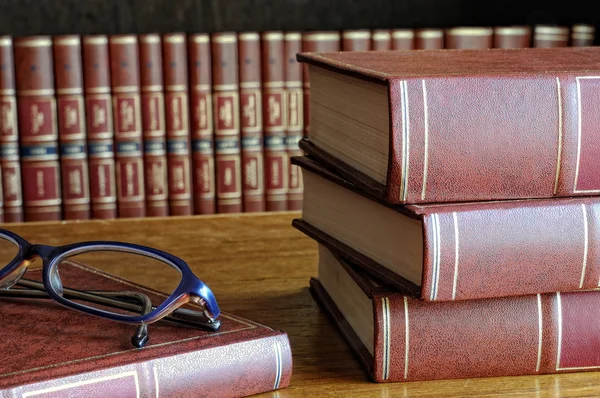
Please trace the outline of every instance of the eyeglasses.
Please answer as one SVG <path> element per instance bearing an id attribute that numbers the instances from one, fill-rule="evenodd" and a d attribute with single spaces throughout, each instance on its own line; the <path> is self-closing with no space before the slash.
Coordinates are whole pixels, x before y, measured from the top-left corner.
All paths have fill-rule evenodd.
<path id="1" fill-rule="evenodd" d="M 148 340 L 147 325 L 162 319 L 168 321 L 215 331 L 220 328 L 220 321 L 216 319 L 220 313 L 216 300 L 209 287 L 196 277 L 184 260 L 173 255 L 153 248 L 135 244 L 107 241 L 84 242 L 55 247 L 30 243 L 18 235 L 0 228 L 0 296 L 12 298 L 45 298 L 52 299 L 64 306 L 81 312 L 118 322 L 139 325 L 131 341 L 134 346 L 143 347 Z M 171 294 L 153 302 L 143 284 L 128 283 L 123 291 L 106 290 L 106 277 L 98 277 L 92 272 L 89 277 L 81 277 L 77 264 L 83 264 L 106 273 L 137 282 L 153 281 L 154 287 Z M 29 265 L 39 257 L 43 262 L 41 283 L 23 277 Z M 199 305 L 201 311 L 190 309 L 187 303 Z"/>

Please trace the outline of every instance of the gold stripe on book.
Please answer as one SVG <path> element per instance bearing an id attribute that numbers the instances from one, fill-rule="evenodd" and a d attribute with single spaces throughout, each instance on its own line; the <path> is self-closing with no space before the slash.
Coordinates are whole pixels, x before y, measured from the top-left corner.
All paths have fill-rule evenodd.
<path id="1" fill-rule="evenodd" d="M 436 300 L 437 298 L 438 281 L 439 275 L 440 260 L 441 256 L 440 253 L 441 249 L 440 240 L 440 232 L 439 215 L 435 213 L 431 215 L 432 224 L 432 228 L 433 250 L 432 249 L 433 260 L 431 273 L 432 275 L 431 279 L 431 283 L 430 300 Z"/>
<path id="2" fill-rule="evenodd" d="M 400 82 L 401 109 L 402 115 L 402 174 L 400 186 L 400 197 L 401 201 L 406 201 L 409 166 L 409 132 L 410 128 L 409 115 L 409 110 L 407 86 L 407 82 L 405 80 Z"/>
<path id="3" fill-rule="evenodd" d="M 335 32 L 321 32 L 319 33 L 313 33 L 305 34 L 303 38 L 304 41 L 339 41 L 340 37 L 339 33 Z"/>
<path id="4" fill-rule="evenodd" d="M 515 26 L 511 26 L 507 27 L 498 27 L 494 28 L 494 32 L 499 35 L 507 36 L 514 35 L 524 35 L 528 34 L 531 30 L 527 27 Z"/>
<path id="5" fill-rule="evenodd" d="M 428 39 L 429 38 L 442 38 L 444 33 L 440 30 L 426 30 L 424 31 L 420 31 L 416 32 L 416 36 L 420 38 Z"/>
<path id="6" fill-rule="evenodd" d="M 447 31 L 447 34 L 453 36 L 459 35 L 460 36 L 464 35 L 469 36 L 484 36 L 491 35 L 493 31 L 492 28 L 484 27 L 455 27 L 457 28 L 452 28 Z"/>
<path id="7" fill-rule="evenodd" d="M 163 38 L 163 41 L 167 43 L 177 44 L 184 43 L 185 41 L 185 35 L 181 34 L 177 34 L 179 35 L 168 35 Z"/>
<path id="8" fill-rule="evenodd" d="M 423 181 L 422 186 L 421 199 L 423 200 L 425 199 L 428 173 L 428 125 L 428 114 L 427 95 L 426 84 L 425 80 L 422 80 L 423 101 L 424 111 L 424 151 L 423 174 Z"/>
<path id="9" fill-rule="evenodd" d="M 282 358 L 281 345 L 279 341 L 276 341 L 274 346 L 275 350 L 276 360 L 276 368 L 275 379 L 273 389 L 278 389 L 280 386 L 282 374 L 283 373 Z"/>
<path id="10" fill-rule="evenodd" d="M 108 38 L 104 36 L 99 36 L 101 37 L 84 37 L 83 39 L 83 43 L 85 44 L 98 45 L 104 45 L 108 43 Z"/>
<path id="11" fill-rule="evenodd" d="M 111 37 L 109 40 L 111 44 L 137 44 L 137 36 L 129 35 L 130 36 L 116 37 Z"/>
<path id="12" fill-rule="evenodd" d="M 159 381 L 158 374 L 157 370 L 156 365 L 153 365 L 153 371 L 155 387 L 155 397 L 158 398 L 160 397 Z"/>
<path id="13" fill-rule="evenodd" d="M 558 183 L 561 165 L 562 147 L 562 112 L 563 114 L 562 105 L 562 98 L 560 81 L 558 77 L 556 77 L 557 88 L 558 108 L 558 148 L 557 163 L 555 179 L 554 188 L 554 195 L 557 195 Z"/>
<path id="14" fill-rule="evenodd" d="M 452 300 L 455 300 L 456 295 L 457 281 L 458 275 L 459 253 L 459 234 L 458 229 L 457 212 L 452 212 L 453 218 L 454 227 L 455 241 L 455 257 L 454 272 L 452 292 Z"/>
<path id="15" fill-rule="evenodd" d="M 237 39 L 235 35 L 231 34 L 229 35 L 222 35 L 214 36 L 212 39 L 213 42 L 220 43 L 236 43 L 237 41 Z"/>
<path id="16" fill-rule="evenodd" d="M 192 41 L 195 43 L 208 43 L 209 41 L 209 36 L 206 34 L 202 34 L 204 35 L 193 35 L 192 37 Z"/>
<path id="17" fill-rule="evenodd" d="M 581 204 L 582 214 L 583 218 L 584 240 L 584 244 L 583 261 L 581 274 L 579 288 L 581 289 L 583 286 L 586 271 L 588 254 L 588 224 L 587 213 L 585 204 Z"/>
<path id="18" fill-rule="evenodd" d="M 538 352 L 536 366 L 536 372 L 539 372 L 541 362 L 542 350 L 542 336 L 543 324 L 542 313 L 541 296 L 538 292 L 537 297 L 538 319 Z"/>
<path id="19" fill-rule="evenodd" d="M 383 340 L 382 377 L 383 380 L 387 380 L 389 377 L 390 355 L 390 322 L 390 316 L 389 299 L 386 297 L 382 297 L 382 318 Z"/>
<path id="20" fill-rule="evenodd" d="M 52 44 L 52 40 L 48 38 L 38 38 L 36 39 L 29 39 L 16 41 L 14 44 L 15 47 L 50 47 Z"/>
<path id="21" fill-rule="evenodd" d="M 557 352 L 556 366 L 555 368 L 557 372 L 560 368 L 560 364 L 562 344 L 562 310 L 561 297 L 560 292 L 556 292 L 557 308 Z"/>
<path id="22" fill-rule="evenodd" d="M 406 29 L 408 30 L 393 30 L 391 34 L 392 38 L 397 39 L 410 39 L 414 38 L 414 32 L 411 30 Z"/>
<path id="23" fill-rule="evenodd" d="M 409 341 L 410 343 L 409 336 L 409 321 L 408 304 L 408 300 L 406 296 L 404 296 L 404 302 L 405 324 L 405 358 L 404 375 L 404 379 L 407 379 L 408 375 L 409 361 L 409 350 L 410 346 Z"/>
<path id="24" fill-rule="evenodd" d="M 0 37 L 0 47 L 3 47 L 12 45 L 12 41 L 11 37 L 9 37 L 3 36 L 5 37 Z"/>

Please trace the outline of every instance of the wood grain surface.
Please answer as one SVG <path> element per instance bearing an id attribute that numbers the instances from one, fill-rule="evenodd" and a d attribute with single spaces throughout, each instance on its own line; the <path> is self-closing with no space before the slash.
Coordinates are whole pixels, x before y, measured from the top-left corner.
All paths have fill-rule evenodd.
<path id="1" fill-rule="evenodd" d="M 292 382 L 287 389 L 260 395 L 266 397 L 451 397 L 600 397 L 600 372 L 576 373 L 557 375 L 511 377 L 385 384 L 372 383 L 337 330 L 315 303 L 308 290 L 309 278 L 316 275 L 317 245 L 290 226 L 291 220 L 301 214 L 293 212 L 276 213 L 182 217 L 101 221 L 77 221 L 54 223 L 6 224 L 2 226 L 35 243 L 57 245 L 88 240 L 119 240 L 152 246 L 172 253 L 186 260 L 197 275 L 211 287 L 223 311 L 230 312 L 287 332 L 291 341 L 294 363 Z"/>

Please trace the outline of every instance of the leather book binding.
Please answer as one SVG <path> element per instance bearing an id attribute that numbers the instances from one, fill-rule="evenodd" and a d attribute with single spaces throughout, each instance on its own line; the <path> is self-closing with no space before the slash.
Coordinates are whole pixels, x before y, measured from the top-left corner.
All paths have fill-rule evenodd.
<path id="1" fill-rule="evenodd" d="M 315 299 L 329 316 L 374 382 L 403 382 L 425 380 L 548 374 L 599 370 L 600 366 L 598 326 L 600 291 L 540 294 L 492 299 L 439 303 L 429 303 L 407 297 L 372 279 L 320 247 L 319 279 L 311 279 L 310 288 Z M 343 285 L 346 294 L 358 297 L 364 309 L 363 313 L 338 294 Z M 362 324 L 367 323 L 373 328 L 367 331 Z M 323 268 L 321 261 L 328 262 Z"/>
<path id="2" fill-rule="evenodd" d="M 571 33 L 570 46 L 574 47 L 593 46 L 595 39 L 595 27 L 592 25 L 581 24 L 577 24 L 572 26 L 570 31 Z"/>
<path id="3" fill-rule="evenodd" d="M 494 27 L 493 36 L 493 48 L 524 48 L 531 47 L 531 28 L 528 26 L 500 26 L 498 27 Z"/>
<path id="4" fill-rule="evenodd" d="M 301 141 L 301 148 L 356 183 L 391 203 L 423 203 L 538 198 L 597 195 L 600 191 L 600 149 L 595 144 L 600 133 L 600 78 L 600 51 L 594 47 L 537 49 L 536 48 L 445 51 L 393 52 L 370 53 L 368 57 L 358 53 L 299 54 L 299 60 L 325 71 L 357 78 L 357 82 L 367 81 L 375 87 L 388 87 L 389 141 L 388 161 L 381 180 L 345 167 L 348 161 L 343 161 L 309 141 Z M 316 130 L 311 133 L 311 141 L 316 138 Z"/>
<path id="5" fill-rule="evenodd" d="M 113 219 L 117 217 L 117 195 L 116 184 L 113 119 L 108 41 L 108 37 L 104 35 L 85 35 L 83 39 L 83 61 L 85 105 L 87 135 L 91 209 L 92 219 Z"/>
<path id="6" fill-rule="evenodd" d="M 493 29 L 490 27 L 470 27 L 462 26 L 460 27 L 454 27 L 446 30 L 445 35 L 446 38 L 445 43 L 445 48 L 450 49 L 484 49 L 493 47 Z"/>
<path id="7" fill-rule="evenodd" d="M 144 164 L 146 211 L 146 217 L 163 217 L 169 215 L 169 209 L 168 198 L 169 194 L 167 174 L 167 150 L 165 124 L 165 106 L 163 78 L 163 58 L 160 34 L 142 34 L 138 35 L 139 45 L 140 81 L 141 99 L 141 110 L 144 150 Z"/>
<path id="8" fill-rule="evenodd" d="M 392 37 L 391 46 L 391 50 L 411 50 L 415 48 L 415 33 L 413 29 L 394 29 L 391 33 L 391 39 Z"/>
<path id="9" fill-rule="evenodd" d="M 390 30 L 382 29 L 377 29 L 372 31 L 371 38 L 372 38 L 371 43 L 371 49 L 374 51 L 386 51 L 391 50 L 392 42 L 391 34 Z"/>
<path id="10" fill-rule="evenodd" d="M 434 29 L 425 28 L 415 30 L 414 48 L 417 49 L 429 50 L 438 49 L 444 49 L 444 31 L 441 29 Z"/>
<path id="11" fill-rule="evenodd" d="M 287 126 L 286 117 L 285 63 L 284 36 L 283 32 L 273 31 L 261 33 L 262 55 L 263 111 L 264 137 L 265 205 L 266 211 L 282 211 L 287 210 L 289 165 L 286 143 L 286 130 Z"/>
<path id="12" fill-rule="evenodd" d="M 329 52 L 340 51 L 341 46 L 339 33 L 335 31 L 313 31 L 302 33 L 302 52 Z M 309 124 L 310 118 L 310 83 L 309 78 L 308 65 L 304 64 L 302 68 L 303 94 L 304 137 L 308 137 L 310 128 Z"/>
<path id="13" fill-rule="evenodd" d="M 0 397 L 84 397 L 88 398 L 113 397 L 125 398 L 246 396 L 285 387 L 289 384 L 292 370 L 292 358 L 288 338 L 285 332 L 272 329 L 247 319 L 226 313 L 220 315 L 221 326 L 219 331 L 211 332 L 191 327 L 184 327 L 160 321 L 149 326 L 150 339 L 143 349 L 133 348 L 129 340 L 134 329 L 131 325 L 113 322 L 64 308 L 49 300 L 0 298 L 2 309 L 1 317 L 3 337 L 0 347 L 11 354 L 11 360 L 0 363 Z M 69 280 L 81 280 L 83 288 L 88 282 L 105 290 L 127 291 L 130 282 L 84 266 L 73 264 L 60 270 L 69 273 Z M 40 269 L 28 271 L 26 276 L 32 279 L 40 279 Z M 167 297 L 161 293 L 147 289 L 147 294 L 152 298 Z M 26 341 L 19 350 L 14 350 L 15 344 Z M 136 285 L 136 291 L 142 287 Z"/>
<path id="14" fill-rule="evenodd" d="M 53 53 L 58 120 L 58 132 L 60 147 L 60 154 L 63 210 L 63 219 L 67 220 L 90 219 L 90 194 L 86 140 L 85 107 L 83 95 L 83 75 L 81 53 L 81 38 L 77 35 L 53 36 Z"/>
<path id="15" fill-rule="evenodd" d="M 62 201 L 59 162 L 57 120 L 53 65 L 52 40 L 50 36 L 31 36 L 15 38 L 14 44 L 15 71 L 17 95 L 17 111 L 19 128 L 21 169 L 22 177 L 25 221 L 56 221 L 62 219 L 61 205 Z"/>
<path id="16" fill-rule="evenodd" d="M 193 34 L 188 36 L 188 54 L 190 94 L 190 113 L 192 149 L 194 214 L 214 214 L 216 209 L 215 200 L 215 177 L 213 127 L 211 54 L 210 45 L 210 38 L 208 34 Z"/>
<path id="17" fill-rule="evenodd" d="M 600 277 L 600 246 L 595 244 L 600 236 L 600 228 L 594 221 L 600 212 L 600 201 L 599 197 L 563 198 L 530 200 L 394 206 L 379 200 L 306 157 L 294 158 L 293 162 L 303 168 L 306 193 L 302 218 L 293 221 L 293 226 L 319 242 L 335 250 L 355 264 L 404 293 L 428 301 L 449 301 L 523 295 L 541 293 L 579 291 L 597 288 Z M 356 237 L 349 226 L 343 229 L 339 227 L 348 213 L 352 214 L 354 225 L 360 225 L 361 233 L 378 237 L 379 244 L 375 246 Z M 315 189 L 326 198 L 336 197 L 352 208 L 337 205 L 315 214 Z M 381 231 L 389 231 L 383 237 Z"/>
<path id="18" fill-rule="evenodd" d="M 371 30 L 364 30 L 346 30 L 342 31 L 342 51 L 371 51 Z"/>
<path id="19" fill-rule="evenodd" d="M 262 68 L 266 68 L 270 66 L 261 64 L 261 45 L 259 32 L 243 32 L 238 35 L 239 67 L 240 97 L 240 117 L 242 152 L 242 174 L 243 182 L 242 186 L 243 206 L 243 212 L 260 212 L 265 211 L 265 200 L 263 144 L 263 113 L 261 75 Z"/>
<path id="20" fill-rule="evenodd" d="M 564 26 L 540 25 L 535 25 L 534 30 L 533 47 L 542 48 L 565 47 L 569 45 L 569 28 Z"/>
<path id="21" fill-rule="evenodd" d="M 12 37 L 8 36 L 0 36 L 0 165 L 2 172 L 3 210 L 4 222 L 23 222 L 23 202 L 21 180 L 21 169 L 19 157 L 18 126 L 13 47 Z"/>
<path id="22" fill-rule="evenodd" d="M 240 130 L 238 56 L 238 46 L 236 33 L 230 32 L 212 34 L 211 39 L 214 127 L 215 147 L 217 213 L 238 213 L 242 211 L 241 137 Z"/>
<path id="23" fill-rule="evenodd" d="M 191 175 L 192 171 L 190 150 L 191 146 L 190 141 L 188 87 L 187 50 L 186 33 L 171 33 L 163 35 L 163 63 L 165 91 L 167 142 L 169 186 L 169 196 L 170 214 L 180 216 L 193 214 L 193 203 Z"/>
<path id="24" fill-rule="evenodd" d="M 302 71 L 301 64 L 296 60 L 296 55 L 302 51 L 302 36 L 300 32 L 286 32 L 284 37 L 285 43 L 285 52 L 284 59 L 286 60 L 285 73 L 286 105 L 286 116 L 287 126 L 285 142 L 288 156 L 289 172 L 289 183 L 287 199 L 287 204 L 288 210 L 298 211 L 302 209 L 302 195 L 303 191 L 302 174 L 299 167 L 291 164 L 290 159 L 294 156 L 300 156 L 304 153 L 299 149 L 298 142 L 303 136 L 304 121 L 303 112 Z"/>

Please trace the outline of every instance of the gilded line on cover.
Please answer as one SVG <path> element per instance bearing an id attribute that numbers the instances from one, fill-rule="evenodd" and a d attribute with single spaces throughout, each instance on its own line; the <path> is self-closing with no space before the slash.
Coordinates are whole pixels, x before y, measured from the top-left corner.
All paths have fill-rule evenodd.
<path id="1" fill-rule="evenodd" d="M 542 333 L 543 323 L 542 314 L 541 295 L 537 293 L 538 320 L 538 352 L 536 366 L 536 372 L 539 372 L 541 362 L 542 348 Z"/>
<path id="2" fill-rule="evenodd" d="M 383 340 L 383 351 L 382 378 L 383 380 L 387 380 L 389 377 L 390 355 L 390 319 L 389 299 L 385 296 L 382 300 L 382 318 Z"/>
<path id="3" fill-rule="evenodd" d="M 583 217 L 584 235 L 584 245 L 583 262 L 579 288 L 583 287 L 587 263 L 588 251 L 588 226 L 587 213 L 585 204 L 581 204 L 582 213 Z"/>
<path id="4" fill-rule="evenodd" d="M 427 97 L 426 84 L 425 80 L 422 80 L 423 99 L 424 113 L 424 155 L 423 178 L 423 182 L 422 186 L 421 199 L 424 200 L 426 191 L 427 180 L 428 164 L 428 112 Z"/>
<path id="5" fill-rule="evenodd" d="M 432 214 L 432 224 L 433 246 L 432 284 L 430 296 L 430 300 L 437 300 L 437 294 L 439 274 L 440 260 L 441 256 L 440 253 L 441 249 L 440 242 L 440 237 L 439 214 Z"/>
<path id="6" fill-rule="evenodd" d="M 406 191 L 407 187 L 409 160 L 409 109 L 407 87 L 407 81 L 401 81 L 400 84 L 401 106 L 402 116 L 402 177 L 400 185 L 400 197 L 401 201 L 406 201 L 407 193 Z"/>
<path id="7" fill-rule="evenodd" d="M 452 293 L 452 300 L 455 300 L 457 283 L 458 272 L 459 256 L 459 237 L 458 228 L 457 213 L 453 212 L 454 229 L 455 239 L 455 256 L 454 273 Z"/>
<path id="8" fill-rule="evenodd" d="M 282 373 L 282 359 L 281 346 L 279 341 L 276 341 L 274 346 L 275 350 L 276 358 L 276 371 L 274 385 L 273 389 L 278 389 L 280 385 Z"/>
<path id="9" fill-rule="evenodd" d="M 562 146 L 562 137 L 563 133 L 562 118 L 562 114 L 563 112 L 562 107 L 562 103 L 561 88 L 560 81 L 558 77 L 556 77 L 557 88 L 558 110 L 558 148 L 557 163 L 555 180 L 553 192 L 555 196 L 557 193 L 558 183 L 560 171 L 561 164 Z"/>
<path id="10" fill-rule="evenodd" d="M 557 306 L 557 329 L 558 338 L 557 351 L 556 370 L 558 371 L 560 368 L 560 363 L 562 343 L 562 316 L 561 299 L 560 292 L 556 292 Z"/>
<path id="11" fill-rule="evenodd" d="M 408 376 L 409 354 L 409 322 L 408 305 L 408 301 L 406 295 L 404 298 L 405 321 L 405 362 L 404 377 L 406 380 Z"/>

